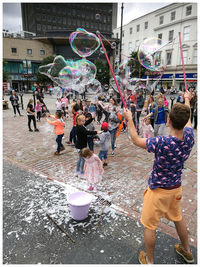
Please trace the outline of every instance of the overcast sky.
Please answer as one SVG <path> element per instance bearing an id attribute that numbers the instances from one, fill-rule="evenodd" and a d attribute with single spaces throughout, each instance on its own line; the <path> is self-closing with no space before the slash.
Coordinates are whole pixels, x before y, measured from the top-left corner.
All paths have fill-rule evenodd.
<path id="1" fill-rule="evenodd" d="M 169 2 L 163 2 L 163 3 L 152 1 L 144 2 L 139 4 L 133 1 L 129 2 L 124 2 L 123 23 L 124 24 L 126 24 L 132 20 L 146 14 L 169 4 L 171 3 Z M 18 32 L 23 29 L 22 28 L 21 10 L 20 3 L 9 3 L 4 2 L 3 5 L 2 12 L 3 10 L 3 29 L 9 30 L 11 32 Z M 121 3 L 118 3 L 118 28 L 121 24 Z M 91 1 L 94 2 L 96 1 Z"/>

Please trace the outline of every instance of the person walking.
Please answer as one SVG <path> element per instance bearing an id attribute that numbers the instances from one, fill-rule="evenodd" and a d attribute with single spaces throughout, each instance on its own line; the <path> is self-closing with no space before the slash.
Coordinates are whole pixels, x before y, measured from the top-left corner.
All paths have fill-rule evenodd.
<path id="1" fill-rule="evenodd" d="M 12 90 L 12 93 L 10 97 L 11 105 L 12 103 L 14 113 L 14 117 L 16 117 L 16 109 L 17 111 L 19 115 L 19 116 L 23 116 L 20 112 L 19 108 L 19 104 L 18 101 L 19 103 L 19 98 L 16 94 L 15 90 Z"/>

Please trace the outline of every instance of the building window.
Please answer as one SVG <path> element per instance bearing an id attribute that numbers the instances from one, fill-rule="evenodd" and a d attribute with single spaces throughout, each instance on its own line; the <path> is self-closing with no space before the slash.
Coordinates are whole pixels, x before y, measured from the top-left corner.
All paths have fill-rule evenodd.
<path id="1" fill-rule="evenodd" d="M 41 31 L 41 25 L 39 24 L 37 24 L 37 31 Z"/>
<path id="2" fill-rule="evenodd" d="M 139 32 L 140 30 L 140 25 L 137 25 L 136 27 L 136 31 Z"/>
<path id="3" fill-rule="evenodd" d="M 188 6 L 186 8 L 186 16 L 191 15 L 192 11 L 192 5 Z"/>
<path id="4" fill-rule="evenodd" d="M 172 52 L 167 52 L 167 65 L 171 65 Z"/>
<path id="5" fill-rule="evenodd" d="M 11 48 L 11 52 L 14 54 L 15 53 L 17 53 L 17 48 Z"/>
<path id="6" fill-rule="evenodd" d="M 108 22 L 106 20 L 106 16 L 104 14 L 104 21 L 103 19 L 104 23 Z"/>
<path id="7" fill-rule="evenodd" d="M 130 54 L 132 51 L 132 42 L 129 42 L 128 46 L 128 50 Z"/>
<path id="8" fill-rule="evenodd" d="M 124 43 L 122 43 L 122 48 L 121 46 L 122 52 L 123 54 L 124 50 Z"/>
<path id="9" fill-rule="evenodd" d="M 46 25 L 42 25 L 42 30 L 45 31 L 46 31 Z"/>
<path id="10" fill-rule="evenodd" d="M 148 22 L 145 22 L 144 27 L 146 29 L 148 29 Z"/>
<path id="11" fill-rule="evenodd" d="M 27 53 L 28 55 L 32 55 L 32 49 L 27 49 Z"/>
<path id="12" fill-rule="evenodd" d="M 139 40 L 136 40 L 135 43 L 135 49 L 137 52 L 139 45 Z"/>
<path id="13" fill-rule="evenodd" d="M 188 51 L 184 50 L 186 51 L 183 51 L 183 56 L 184 64 L 187 64 L 187 55 Z M 182 63 L 182 62 L 181 61 L 181 63 Z"/>
<path id="14" fill-rule="evenodd" d="M 122 31 L 122 37 L 124 37 L 124 31 Z"/>
<path id="15" fill-rule="evenodd" d="M 171 21 L 175 20 L 176 11 L 172 11 L 174 12 L 171 12 Z"/>
<path id="16" fill-rule="evenodd" d="M 45 50 L 40 50 L 40 55 L 45 55 Z"/>
<path id="17" fill-rule="evenodd" d="M 185 28 L 184 26 L 183 39 L 184 41 L 188 41 L 190 36 L 190 26 L 186 26 Z"/>
<path id="18" fill-rule="evenodd" d="M 71 20 L 72 19 L 68 18 L 68 24 L 71 25 Z"/>
<path id="19" fill-rule="evenodd" d="M 63 24 L 67 25 L 66 24 L 66 19 L 67 18 L 63 17 Z"/>
<path id="20" fill-rule="evenodd" d="M 160 25 L 164 23 L 164 16 L 160 16 L 159 19 L 159 23 Z"/>
<path id="21" fill-rule="evenodd" d="M 169 41 L 172 41 L 173 40 L 174 30 L 170 30 L 172 31 L 169 31 Z"/>
<path id="22" fill-rule="evenodd" d="M 118 40 L 119 34 L 119 33 L 116 33 L 116 37 Z"/>
<path id="23" fill-rule="evenodd" d="M 52 29 L 52 26 L 50 25 L 47 26 L 49 31 L 50 30 Z"/>
<path id="24" fill-rule="evenodd" d="M 130 34 L 132 34 L 132 26 L 130 29 Z"/>
<path id="25" fill-rule="evenodd" d="M 160 33 L 159 35 L 158 33 L 158 38 L 162 40 L 162 33 Z"/>
<path id="26" fill-rule="evenodd" d="M 197 57 L 198 59 L 197 53 L 197 49 L 194 49 L 193 60 L 193 64 L 197 64 Z"/>

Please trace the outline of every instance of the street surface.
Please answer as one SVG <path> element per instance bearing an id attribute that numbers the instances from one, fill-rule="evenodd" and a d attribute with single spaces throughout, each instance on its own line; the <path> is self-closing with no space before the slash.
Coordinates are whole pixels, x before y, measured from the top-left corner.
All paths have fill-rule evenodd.
<path id="1" fill-rule="evenodd" d="M 3 110 L 3 148 L 4 170 L 4 211 L 4 257 L 4 263 L 28 263 L 28 259 L 23 261 L 20 257 L 15 259 L 9 250 L 9 246 L 13 246 L 13 234 L 9 232 L 15 231 L 16 248 L 23 235 L 21 230 L 21 237 L 16 234 L 19 229 L 9 230 L 5 224 L 9 221 L 7 217 L 9 214 L 6 209 L 13 209 L 15 214 L 16 205 L 21 215 L 17 217 L 17 222 L 23 229 L 23 221 L 28 222 L 29 226 L 37 224 L 37 221 L 41 221 L 41 215 L 45 210 L 44 206 L 46 201 L 46 209 L 50 209 L 57 219 L 67 224 L 67 232 L 73 235 L 74 229 L 69 224 L 70 220 L 70 216 L 65 209 L 67 205 L 66 197 L 61 189 L 56 189 L 57 185 L 51 185 L 52 183 L 59 182 L 59 187 L 67 186 L 67 194 L 72 190 L 81 190 L 86 191 L 88 186 L 87 181 L 73 176 L 75 169 L 78 155 L 76 149 L 72 146 L 68 146 L 65 141 L 68 141 L 69 135 L 72 125 L 72 119 L 68 118 L 66 122 L 64 145 L 66 149 L 60 156 L 53 156 L 56 150 L 56 146 L 54 128 L 50 125 L 42 118 L 41 122 L 37 122 L 37 127 L 40 132 L 29 132 L 27 122 L 26 110 L 27 100 L 33 96 L 27 93 L 24 97 L 24 110 L 22 111 L 23 117 L 14 117 L 13 110 L 9 102 L 9 110 Z M 130 254 L 130 248 L 137 238 L 137 250 L 143 245 L 143 227 L 139 221 L 142 208 L 142 195 L 147 186 L 147 181 L 153 165 L 153 155 L 131 144 L 126 133 L 121 133 L 117 141 L 117 146 L 114 157 L 109 150 L 109 160 L 102 179 L 99 184 L 98 191 L 94 196 L 97 197 L 110 200 L 112 204 L 105 213 L 102 224 L 112 236 L 112 229 L 116 234 L 112 240 L 120 238 L 121 232 L 125 231 L 135 231 L 128 239 L 124 239 L 124 246 L 127 246 L 128 255 L 126 259 L 112 258 L 108 259 L 102 251 L 104 258 L 99 261 L 85 258 L 82 262 L 80 258 L 73 256 L 70 262 L 68 257 L 64 260 L 54 257 L 50 262 L 50 257 L 42 262 L 37 260 L 33 255 L 28 257 L 29 263 L 133 263 L 137 263 L 137 257 Z M 183 192 L 182 205 L 183 215 L 187 223 L 190 246 L 197 247 L 197 131 L 195 131 L 195 144 L 189 158 L 186 162 L 182 177 Z M 168 250 L 168 243 L 167 238 L 178 239 L 173 223 L 166 220 L 162 219 L 158 227 L 158 231 L 161 236 L 158 240 L 156 246 L 161 242 Z M 8 186 L 8 181 L 9 174 L 14 179 L 15 172 L 11 172 L 16 169 L 20 172 L 26 174 L 22 186 L 24 187 L 27 182 L 28 189 L 24 195 L 23 188 L 19 187 L 17 180 Z M 45 102 L 53 115 L 55 108 L 56 96 L 45 95 Z M 17 200 L 14 196 L 21 194 L 22 189 L 22 194 L 29 204 L 29 209 L 32 213 L 22 212 L 22 199 Z M 90 222 L 97 221 L 96 214 L 101 214 L 101 206 L 95 206 L 94 203 L 92 211 L 94 217 Z M 84 237 L 89 241 L 89 237 L 79 229 L 79 239 L 82 232 L 81 238 L 84 245 Z M 34 201 L 30 200 L 32 194 L 35 190 L 41 192 L 36 197 L 32 197 Z M 126 230 L 126 221 L 130 222 L 134 227 Z M 53 237 L 52 229 L 48 223 L 47 228 Z M 56 197 L 60 199 L 59 208 L 56 206 L 57 201 Z M 95 153 L 98 153 L 99 147 L 95 145 Z M 97 240 L 94 246 L 94 251 L 99 244 Z M 100 130 L 100 126 L 95 123 L 96 130 Z M 54 204 L 54 208 L 48 207 L 48 203 Z M 118 221 L 122 222 L 116 228 L 115 225 Z M 34 213 L 38 213 L 38 220 L 36 220 Z M 78 250 L 81 256 L 81 254 L 82 245 Z M 165 134 L 168 135 L 168 129 L 166 128 Z M 60 194 L 63 194 L 63 203 L 61 198 Z M 161 264 L 160 257 L 157 262 Z M 34 238 L 31 234 L 28 238 Z M 44 256 L 41 249 L 41 257 Z M 45 243 L 50 241 L 45 239 Z M 109 248 L 110 243 L 106 244 Z M 55 242 L 61 242 L 60 239 Z M 113 227 L 110 228 L 111 222 Z M 8 99 L 7 95 L 4 99 Z"/>

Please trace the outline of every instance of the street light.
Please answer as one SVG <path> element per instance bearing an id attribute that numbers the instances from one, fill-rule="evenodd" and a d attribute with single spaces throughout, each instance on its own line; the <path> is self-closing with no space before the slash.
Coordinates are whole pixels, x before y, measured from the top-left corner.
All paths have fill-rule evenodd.
<path id="1" fill-rule="evenodd" d="M 119 64 L 121 64 L 121 59 L 122 45 L 122 33 L 123 19 L 123 9 L 124 7 L 122 2 L 121 9 L 121 22 L 120 37 L 120 51 L 119 60 Z"/>

